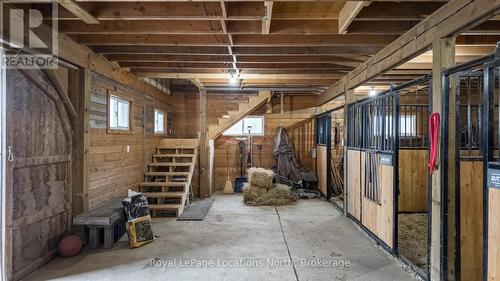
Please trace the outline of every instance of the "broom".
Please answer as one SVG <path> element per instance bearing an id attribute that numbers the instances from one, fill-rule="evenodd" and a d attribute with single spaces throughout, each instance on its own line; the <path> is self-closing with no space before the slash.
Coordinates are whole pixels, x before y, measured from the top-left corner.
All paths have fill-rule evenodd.
<path id="1" fill-rule="evenodd" d="M 229 178 L 229 162 L 228 155 L 228 151 L 226 148 L 226 157 L 227 163 L 226 167 L 227 171 L 227 178 L 223 192 L 225 194 L 232 194 L 234 193 L 234 189 L 233 188 L 232 183 Z"/>

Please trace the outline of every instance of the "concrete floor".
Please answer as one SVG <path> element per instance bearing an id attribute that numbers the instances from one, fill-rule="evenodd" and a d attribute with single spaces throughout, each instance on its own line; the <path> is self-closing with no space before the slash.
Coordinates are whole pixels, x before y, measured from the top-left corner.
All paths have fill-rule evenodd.
<path id="1" fill-rule="evenodd" d="M 154 232 L 159 238 L 149 245 L 136 249 L 129 249 L 125 238 L 111 250 L 85 251 L 77 257 L 65 259 L 58 258 L 29 275 L 26 280 L 122 280 L 280 280 L 352 280 L 367 281 L 412 280 L 413 274 L 407 272 L 365 236 L 334 207 L 329 203 L 319 200 L 302 200 L 293 205 L 278 207 L 248 207 L 243 204 L 241 195 L 216 195 L 214 204 L 203 222 L 181 222 L 171 219 L 154 219 Z M 208 267 L 203 262 L 214 262 Z M 191 260 L 195 264 L 189 265 L 185 263 Z M 290 256 L 293 261 L 294 267 L 290 263 Z"/>

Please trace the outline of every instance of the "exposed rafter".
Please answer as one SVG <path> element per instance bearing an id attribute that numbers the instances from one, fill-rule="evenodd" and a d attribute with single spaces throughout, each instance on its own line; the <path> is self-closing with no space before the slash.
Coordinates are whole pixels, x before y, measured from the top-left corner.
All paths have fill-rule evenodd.
<path id="1" fill-rule="evenodd" d="M 355 18 L 363 8 L 364 7 L 369 4 L 369 1 L 347 1 L 344 5 L 340 12 L 339 16 L 338 27 L 339 25 L 338 30 L 340 34 L 346 34 L 348 30 L 349 26 L 354 20 Z"/>
<path id="2" fill-rule="evenodd" d="M 444 38 L 450 36 L 456 36 L 472 26 L 477 25 L 491 18 L 498 13 L 500 6 L 499 0 L 478 0 L 474 1 L 462 0 L 455 0 L 449 2 L 430 16 L 411 29 L 381 51 L 354 70 L 328 89 L 319 100 L 319 104 L 325 103 L 343 94 L 346 90 L 354 88 L 397 66 L 429 49 L 433 41 L 438 38 Z"/>
<path id="3" fill-rule="evenodd" d="M 265 9 L 265 13 L 264 17 L 262 21 L 262 34 L 269 34 L 270 32 L 271 27 L 271 23 L 273 7 L 273 1 L 265 1 L 264 4 Z"/>
<path id="4" fill-rule="evenodd" d="M 75 16 L 83 21 L 88 24 L 98 24 L 99 22 L 97 18 L 96 18 L 92 15 L 79 4 L 72 0 L 58 0 L 58 3 Z"/>

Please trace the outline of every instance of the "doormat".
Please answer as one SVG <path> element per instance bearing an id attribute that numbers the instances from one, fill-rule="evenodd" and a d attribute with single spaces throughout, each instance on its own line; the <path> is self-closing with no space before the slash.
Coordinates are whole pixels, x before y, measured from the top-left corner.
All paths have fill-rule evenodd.
<path id="1" fill-rule="evenodd" d="M 203 221 L 215 199 L 213 198 L 206 198 L 201 200 L 191 202 L 184 210 L 177 220 L 180 221 Z"/>

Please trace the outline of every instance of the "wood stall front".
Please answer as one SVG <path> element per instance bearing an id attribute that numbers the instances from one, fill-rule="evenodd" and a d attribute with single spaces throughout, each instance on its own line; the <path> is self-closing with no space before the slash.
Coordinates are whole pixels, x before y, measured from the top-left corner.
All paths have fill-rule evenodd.
<path id="1" fill-rule="evenodd" d="M 398 100 L 396 95 L 390 93 L 373 98 L 369 98 L 349 105 L 347 115 L 347 135 L 346 158 L 347 172 L 345 177 L 347 181 L 347 214 L 364 228 L 389 251 L 394 252 L 396 248 L 395 242 L 395 193 L 397 181 L 393 180 L 397 177 L 398 170 L 394 168 L 397 164 L 397 142 L 395 117 Z"/>

